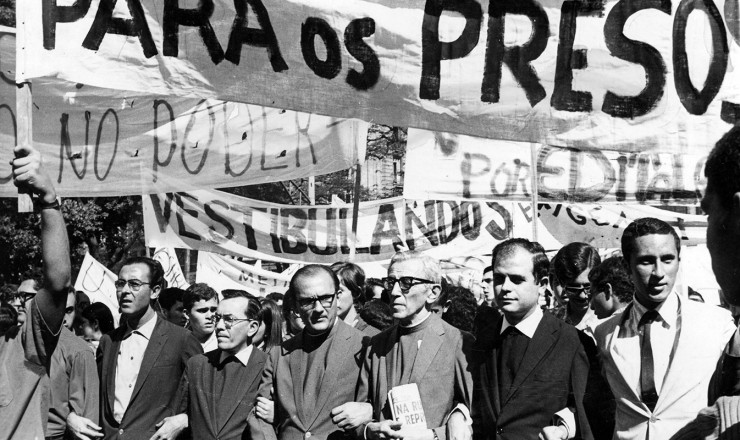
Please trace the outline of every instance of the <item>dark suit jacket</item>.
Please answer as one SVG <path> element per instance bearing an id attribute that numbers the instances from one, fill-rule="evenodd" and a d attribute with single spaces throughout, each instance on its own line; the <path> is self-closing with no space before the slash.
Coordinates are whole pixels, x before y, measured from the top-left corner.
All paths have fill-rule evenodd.
<path id="1" fill-rule="evenodd" d="M 97 354 L 100 379 L 101 424 L 105 439 L 148 439 L 156 432 L 155 425 L 166 417 L 173 415 L 176 409 L 174 400 L 186 362 L 193 355 L 202 353 L 201 345 L 188 331 L 157 317 L 157 321 L 143 357 L 139 373 L 130 401 L 120 424 L 114 418 L 115 380 L 117 356 L 122 339 L 126 332 L 126 326 L 121 326 L 102 338 L 99 345 Z"/>
<path id="2" fill-rule="evenodd" d="M 474 356 L 476 364 L 474 371 L 475 387 L 475 402 L 473 406 L 474 434 L 475 439 L 536 439 L 542 428 L 551 425 L 553 414 L 567 407 L 575 408 L 577 428 L 576 438 L 587 439 L 593 438 L 586 416 L 583 403 L 589 372 L 589 361 L 575 328 L 545 312 L 530 342 L 512 384 L 508 398 L 502 402 L 499 396 L 497 361 L 499 341 L 503 318 L 499 317 L 486 328 L 480 330 L 477 335 Z"/>
<path id="3" fill-rule="evenodd" d="M 270 398 L 272 389 L 272 399 L 275 403 L 274 432 L 251 413 L 248 421 L 252 435 L 252 440 L 275 438 L 275 432 L 280 440 L 304 440 L 309 437 L 317 436 L 321 439 L 342 439 L 347 435 L 332 422 L 330 412 L 334 408 L 345 403 L 355 401 L 355 394 L 362 358 L 364 335 L 339 319 L 334 325 L 338 326 L 328 355 L 329 361 L 323 376 L 316 405 L 312 408 L 303 408 L 303 384 L 305 373 L 302 369 L 300 353 L 303 343 L 303 332 L 270 351 L 268 360 L 263 371 L 258 396 Z M 361 395 L 361 401 L 366 401 L 365 397 Z"/>
<path id="4" fill-rule="evenodd" d="M 204 354 L 195 356 L 189 359 L 181 382 L 177 400 L 180 402 L 178 413 L 188 413 L 193 439 L 203 440 L 208 439 L 241 439 L 247 425 L 247 417 L 254 405 L 267 355 L 255 347 L 252 351 L 246 366 L 238 369 L 238 375 L 225 378 L 222 395 L 213 395 L 214 373 L 219 365 L 222 351 L 217 349 Z M 218 416 L 215 414 L 218 407 Z"/>
<path id="5" fill-rule="evenodd" d="M 443 321 L 435 315 L 428 317 L 432 321 L 424 336 L 414 362 L 410 383 L 417 383 L 428 428 L 433 429 L 440 440 L 446 439 L 445 419 L 459 402 L 470 408 L 472 400 L 473 382 L 468 363 L 469 354 L 473 344 L 473 337 L 468 333 L 462 332 Z M 399 340 L 398 325 L 396 324 L 372 338 L 365 358 L 358 391 L 367 394 L 369 402 L 373 405 L 373 418 L 378 421 L 392 419 L 390 411 L 386 404 L 389 390 L 400 384 L 396 384 L 392 361 Z M 357 433 L 362 436 L 362 427 Z"/>

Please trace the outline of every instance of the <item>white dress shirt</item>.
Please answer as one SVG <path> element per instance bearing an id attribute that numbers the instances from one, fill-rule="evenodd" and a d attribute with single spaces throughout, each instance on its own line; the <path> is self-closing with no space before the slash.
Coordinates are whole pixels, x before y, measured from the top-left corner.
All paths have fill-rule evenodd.
<path id="1" fill-rule="evenodd" d="M 145 351 L 149 342 L 158 318 L 156 315 L 139 328 L 135 330 L 129 327 L 120 345 L 116 364 L 115 377 L 115 395 L 113 417 L 120 423 L 129 404 L 138 376 Z"/>
<path id="2" fill-rule="evenodd" d="M 207 342 L 201 343 L 201 345 L 204 353 L 214 350 L 218 348 L 218 342 L 215 330 L 211 335 L 206 341 Z"/>
<path id="3" fill-rule="evenodd" d="M 668 296 L 664 302 L 655 309 L 660 316 L 650 324 L 651 337 L 650 339 L 653 356 L 655 391 L 660 395 L 664 379 L 671 360 L 671 355 L 676 339 L 679 300 L 675 291 Z M 614 352 L 622 358 L 630 361 L 624 363 L 625 368 L 621 371 L 628 385 L 635 391 L 636 395 L 641 396 L 640 383 L 641 354 L 640 335 L 638 327 L 640 320 L 648 309 L 635 300 L 626 319 L 617 339 L 614 344 Z"/>

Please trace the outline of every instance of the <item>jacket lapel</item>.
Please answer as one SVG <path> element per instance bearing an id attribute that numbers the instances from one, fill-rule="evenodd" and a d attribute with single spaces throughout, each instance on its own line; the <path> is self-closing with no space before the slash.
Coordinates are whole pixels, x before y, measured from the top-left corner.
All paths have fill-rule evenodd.
<path id="1" fill-rule="evenodd" d="M 675 400 L 683 396 L 687 390 L 693 387 L 702 379 L 701 375 L 691 374 L 687 376 L 681 373 L 692 370 L 679 367 L 685 365 L 691 365 L 691 357 L 695 355 L 695 350 L 690 349 L 703 343 L 699 340 L 704 333 L 700 327 L 701 320 L 694 317 L 690 308 L 683 305 L 681 297 L 677 295 L 679 299 L 679 319 L 681 326 L 677 335 L 678 341 L 673 357 L 669 363 L 654 412 L 658 413 L 663 407 L 671 407 Z M 678 368 L 673 368 L 674 364 Z"/>
<path id="2" fill-rule="evenodd" d="M 328 353 L 329 362 L 323 375 L 319 394 L 316 400 L 316 405 L 312 412 L 313 415 L 309 418 L 311 422 L 306 425 L 307 429 L 311 427 L 321 413 L 328 400 L 329 396 L 337 391 L 337 387 L 330 385 L 336 382 L 337 377 L 342 370 L 347 359 L 354 359 L 350 342 L 352 334 L 348 325 L 341 321 L 337 321 L 336 325 L 338 325 L 337 333 Z"/>
<path id="3" fill-rule="evenodd" d="M 539 364 L 542 360 L 552 349 L 557 338 L 558 328 L 549 321 L 555 318 L 545 314 L 537 327 L 533 336 L 528 345 L 521 363 L 505 401 L 501 403 L 505 404 Z"/>
<path id="4" fill-rule="evenodd" d="M 396 350 L 394 342 L 399 340 L 398 331 L 398 325 L 394 325 L 386 340 L 386 346 L 382 348 L 382 353 L 386 353 L 385 358 L 385 364 L 387 384 L 387 391 L 391 390 L 392 388 L 396 386 L 395 367 L 397 361 L 396 356 Z M 387 397 L 387 393 L 383 397 L 383 401 Z"/>
<path id="5" fill-rule="evenodd" d="M 118 355 L 123 335 L 125 332 L 125 325 L 115 330 L 111 335 L 111 346 L 108 352 L 108 358 L 103 360 L 106 363 L 102 366 L 105 370 L 104 375 L 106 379 L 106 389 L 108 406 L 112 414 L 115 403 L 115 380 Z"/>
<path id="6" fill-rule="evenodd" d="M 236 410 L 247 395 L 254 382 L 260 378 L 266 360 L 266 356 L 260 356 L 259 348 L 253 347 L 247 365 L 239 369 L 239 375 L 237 380 L 232 384 L 228 383 L 225 388 L 226 392 L 219 401 L 219 407 L 223 409 L 223 415 L 219 418 L 216 432 L 219 433 L 227 424 Z"/>
<path id="7" fill-rule="evenodd" d="M 616 352 L 616 343 L 624 326 L 631 313 L 632 307 L 632 303 L 626 307 L 610 335 L 608 336 L 607 345 L 613 368 L 613 375 L 621 381 L 623 388 L 627 389 L 633 401 L 641 401 L 641 399 L 636 393 L 624 376 L 623 372 L 628 370 L 628 364 L 629 360 L 625 359 Z M 643 410 L 647 411 L 646 405 Z"/>
<path id="8" fill-rule="evenodd" d="M 428 369 L 442 345 L 443 340 L 442 337 L 445 333 L 444 328 L 440 322 L 440 318 L 431 315 L 428 319 L 432 319 L 430 327 L 423 336 L 422 342 L 420 346 L 413 365 L 410 379 L 412 383 L 421 383 Z"/>
<path id="9" fill-rule="evenodd" d="M 296 337 L 294 347 L 291 353 L 289 353 L 289 363 L 291 375 L 296 412 L 301 423 L 305 427 L 305 422 L 303 414 L 303 385 L 305 375 L 302 368 L 302 356 L 304 356 L 303 345 L 303 332 L 300 332 Z"/>
<path id="10" fill-rule="evenodd" d="M 209 361 L 208 368 L 204 369 L 201 374 L 203 375 L 203 389 L 198 390 L 204 394 L 204 400 L 207 404 L 209 428 L 210 431 L 215 437 L 219 430 L 217 418 L 216 408 L 218 404 L 215 388 L 215 372 L 219 365 L 221 354 L 221 349 L 217 349 L 207 354 Z"/>
<path id="11" fill-rule="evenodd" d="M 166 342 L 168 337 L 163 319 L 158 318 L 153 331 L 151 339 L 148 343 L 143 358 L 135 386 L 130 401 L 133 402 L 141 388 L 153 366 L 161 353 L 162 348 Z M 129 409 L 131 406 L 130 402 Z"/>

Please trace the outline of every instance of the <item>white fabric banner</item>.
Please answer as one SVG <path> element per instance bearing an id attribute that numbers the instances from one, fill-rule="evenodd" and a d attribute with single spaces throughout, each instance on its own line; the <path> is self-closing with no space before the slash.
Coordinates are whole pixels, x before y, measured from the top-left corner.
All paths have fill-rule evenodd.
<path id="1" fill-rule="evenodd" d="M 167 282 L 167 287 L 174 287 L 182 289 L 187 289 L 190 285 L 185 278 L 181 268 L 174 249 L 170 247 L 161 247 L 156 249 L 152 257 L 154 259 L 161 263 L 165 273 L 165 279 Z"/>
<path id="2" fill-rule="evenodd" d="M 268 294 L 274 292 L 284 293 L 287 289 L 293 272 L 292 268 L 283 273 L 275 273 L 241 261 L 233 257 L 206 252 L 199 252 L 196 276 L 196 282 L 206 283 L 220 293 L 225 289 L 241 289 L 260 297 L 264 297 Z"/>
<path id="3" fill-rule="evenodd" d="M 148 88 L 134 92 L 124 92 L 45 78 L 33 81 L 33 144 L 43 155 L 47 169 L 55 180 L 56 191 L 63 197 L 133 195 L 194 189 L 231 187 L 301 178 L 329 173 L 350 168 L 364 158 L 368 123 L 239 103 L 170 96 L 156 96 Z M 12 145 L 16 145 L 16 88 L 14 84 L 15 37 L 13 29 L 0 28 L 0 143 L 9 147 L 0 149 L 0 197 L 15 197 L 18 191 L 12 184 L 9 162 L 12 158 Z M 20 9 L 33 2 L 19 2 Z"/>
<path id="4" fill-rule="evenodd" d="M 110 310 L 113 316 L 115 326 L 118 326 L 120 315 L 115 283 L 118 277 L 95 259 L 88 253 L 86 253 L 77 278 L 74 285 L 75 290 L 85 292 L 90 299 L 91 303 L 100 302 L 106 305 Z"/>
<path id="5" fill-rule="evenodd" d="M 688 146 L 710 145 L 740 117 L 740 77 L 738 51 L 737 2 L 633 2 L 613 0 L 594 2 L 515 0 L 406 1 L 400 8 L 397 0 L 269 0 L 180 2 L 95 0 L 61 4 L 54 0 L 18 1 L 19 78 L 55 77 L 88 85 L 148 93 L 222 99 L 340 117 L 354 117 L 373 122 L 489 137 L 584 148 L 642 151 L 659 149 L 677 152 Z"/>
<path id="6" fill-rule="evenodd" d="M 698 145 L 688 153 L 623 152 L 604 150 L 580 150 L 520 142 L 496 140 L 453 134 L 409 129 L 404 181 L 404 197 L 411 199 L 443 199 L 532 201 L 532 149 L 535 149 L 537 187 L 539 202 L 615 203 L 630 204 L 640 203 L 658 205 L 676 204 L 697 205 L 705 186 L 704 165 L 710 149 Z"/>

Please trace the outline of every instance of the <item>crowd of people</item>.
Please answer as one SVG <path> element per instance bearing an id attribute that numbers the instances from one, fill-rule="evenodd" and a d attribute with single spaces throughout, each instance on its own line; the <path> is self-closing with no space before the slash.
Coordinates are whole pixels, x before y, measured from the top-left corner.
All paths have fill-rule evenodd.
<path id="1" fill-rule="evenodd" d="M 671 225 L 652 217 L 635 220 L 623 231 L 620 254 L 602 260 L 597 249 L 585 243 L 569 243 L 550 259 L 539 243 L 513 237 L 496 245 L 480 282 L 464 287 L 443 278 L 438 260 L 416 251 L 400 251 L 392 258 L 385 279 L 368 279 L 357 264 L 305 265 L 293 275 L 287 291 L 260 298 L 241 290 L 216 291 L 206 283 L 196 283 L 184 290 L 166 286 L 162 265 L 148 257 L 136 256 L 123 263 L 115 283 L 120 315 L 118 327 L 110 310 L 71 288 L 69 246 L 58 199 L 38 153 L 31 147 L 17 147 L 12 165 L 15 184 L 34 194 L 41 221 L 42 277 L 1 288 L 0 319 L 0 439 L 312 439 L 423 439 L 427 440 L 508 439 L 650 439 L 739 438 L 740 423 L 740 336 L 730 311 L 679 293 L 675 282 L 681 261 L 681 240 Z M 707 245 L 726 304 L 740 304 L 740 128 L 734 128 L 719 141 L 706 162 L 707 187 L 701 205 L 708 218 Z"/>

